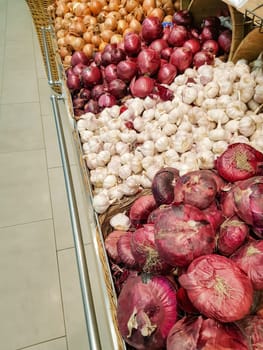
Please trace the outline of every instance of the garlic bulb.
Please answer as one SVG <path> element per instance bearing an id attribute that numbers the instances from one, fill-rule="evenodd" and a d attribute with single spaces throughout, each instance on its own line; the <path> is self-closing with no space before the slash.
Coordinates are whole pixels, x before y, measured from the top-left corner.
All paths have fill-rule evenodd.
<path id="1" fill-rule="evenodd" d="M 214 166 L 215 156 L 213 152 L 208 150 L 207 150 L 205 151 L 204 151 L 197 153 L 197 159 L 198 165 L 200 169 L 212 169 Z"/>
<path id="2" fill-rule="evenodd" d="M 231 95 L 233 91 L 233 85 L 231 81 L 226 80 L 223 78 L 222 80 L 218 80 L 219 90 L 219 94 L 222 95 Z M 224 76 L 224 74 L 222 71 L 222 76 Z"/>
<path id="3" fill-rule="evenodd" d="M 99 166 L 97 160 L 97 154 L 95 153 L 90 153 L 83 156 L 83 157 L 85 160 L 86 164 L 89 169 L 94 169 L 98 167 Z"/>
<path id="4" fill-rule="evenodd" d="M 143 173 L 144 174 L 140 175 L 140 184 L 141 184 L 143 188 L 151 188 L 152 184 L 152 181 Z"/>
<path id="5" fill-rule="evenodd" d="M 231 104 L 230 102 L 226 108 L 226 113 L 229 118 L 234 119 L 241 119 L 244 115 L 247 109 L 247 107 L 245 103 L 241 101 L 232 101 Z"/>
<path id="6" fill-rule="evenodd" d="M 93 207 L 96 212 L 100 214 L 104 213 L 109 207 L 111 204 L 112 203 L 109 198 L 107 194 L 100 192 L 102 193 L 97 194 L 94 196 L 93 197 Z"/>
<path id="7" fill-rule="evenodd" d="M 106 189 L 108 189 L 114 187 L 117 183 L 117 177 L 115 175 L 111 174 L 110 174 L 106 176 L 103 181 L 102 187 Z"/>
<path id="8" fill-rule="evenodd" d="M 173 166 L 179 159 L 179 155 L 174 149 L 170 148 L 170 149 L 163 153 L 163 155 L 164 163 L 168 166 L 170 166 L 174 167 Z"/>
<path id="9" fill-rule="evenodd" d="M 107 165 L 107 164 L 110 160 L 111 159 L 111 155 L 109 151 L 105 150 L 100 151 L 97 155 L 97 162 L 98 166 L 103 166 Z"/>
<path id="10" fill-rule="evenodd" d="M 125 131 L 121 133 L 120 132 L 120 137 L 121 141 L 125 142 L 126 143 L 131 143 L 135 142 L 137 138 L 137 134 L 135 130 L 128 130 L 126 131 Z"/>
<path id="11" fill-rule="evenodd" d="M 114 144 L 106 142 L 106 143 L 103 144 L 103 150 L 109 151 L 111 155 L 117 154 L 116 153 L 116 149 Z"/>
<path id="12" fill-rule="evenodd" d="M 193 139 L 195 142 L 200 141 L 205 137 L 208 135 L 208 131 L 210 131 L 204 126 L 199 126 L 201 127 L 197 127 L 193 128 L 192 135 L 193 135 Z"/>
<path id="13" fill-rule="evenodd" d="M 219 122 L 222 124 L 225 124 L 229 119 L 227 115 L 224 110 L 225 109 L 214 108 L 207 111 L 207 113 L 208 119 L 212 121 Z"/>
<path id="14" fill-rule="evenodd" d="M 151 98 L 151 97 L 148 96 L 143 100 L 143 104 L 145 109 L 149 109 L 154 108 L 156 104 L 156 100 Z"/>
<path id="15" fill-rule="evenodd" d="M 231 96 L 227 95 L 223 95 L 219 96 L 216 100 L 216 108 L 220 108 L 224 109 L 231 103 L 232 103 L 233 100 Z"/>
<path id="16" fill-rule="evenodd" d="M 142 167 L 141 159 L 137 156 L 136 155 L 132 157 L 130 164 L 131 169 L 134 174 L 137 174 L 141 172 L 143 168 Z"/>
<path id="17" fill-rule="evenodd" d="M 197 141 L 195 147 L 196 152 L 200 152 L 208 150 L 211 150 L 213 145 L 213 141 L 208 137 L 204 137 L 203 139 L 199 140 L 198 139 L 198 143 Z"/>
<path id="18" fill-rule="evenodd" d="M 132 153 L 128 152 L 130 153 L 122 153 L 124 154 L 120 155 L 120 159 L 122 164 L 130 164 L 133 158 L 134 157 Z"/>
<path id="19" fill-rule="evenodd" d="M 154 180 L 153 179 L 156 173 L 160 170 L 160 166 L 155 164 L 156 165 L 152 165 L 146 169 L 146 175 L 150 180 Z"/>
<path id="20" fill-rule="evenodd" d="M 131 99 L 126 101 L 126 103 L 128 106 L 128 108 L 132 110 L 135 117 L 141 115 L 143 112 L 145 108 L 144 107 L 144 103 L 142 99 L 136 97 L 136 98 Z"/>
<path id="21" fill-rule="evenodd" d="M 231 140 L 232 143 L 239 143 L 237 142 L 244 143 L 249 143 L 249 139 L 246 137 L 242 135 L 234 134 Z"/>
<path id="22" fill-rule="evenodd" d="M 78 133 L 80 134 L 80 139 L 82 143 L 84 143 L 88 141 L 93 135 L 93 132 L 89 130 L 88 130 L 84 129 L 86 130 L 82 130 Z"/>
<path id="23" fill-rule="evenodd" d="M 147 156 L 143 158 L 141 162 L 143 169 L 147 170 L 146 169 L 150 166 L 153 165 L 154 161 L 154 160 L 153 156 Z"/>
<path id="24" fill-rule="evenodd" d="M 228 143 L 226 141 L 220 140 L 222 141 L 218 141 L 214 142 L 212 149 L 212 151 L 214 154 L 218 154 L 219 155 L 223 153 L 227 148 L 228 147 Z"/>
<path id="25" fill-rule="evenodd" d="M 226 130 L 231 133 L 235 133 L 238 129 L 239 125 L 239 120 L 233 119 L 231 119 L 231 120 L 227 122 L 224 126 L 225 130 Z"/>
<path id="26" fill-rule="evenodd" d="M 258 84 L 255 88 L 254 99 L 257 103 L 262 104 L 263 102 L 263 84 L 259 85 Z"/>
<path id="27" fill-rule="evenodd" d="M 216 107 L 215 103 L 215 99 L 211 98 L 208 98 L 204 100 L 202 106 L 203 109 L 205 110 L 214 109 Z"/>
<path id="28" fill-rule="evenodd" d="M 90 171 L 90 179 L 91 183 L 97 187 L 103 187 L 103 183 L 108 173 L 107 172 L 107 168 L 103 167 L 97 167 L 97 168 Z"/>
<path id="29" fill-rule="evenodd" d="M 193 103 L 196 99 L 198 95 L 198 91 L 196 87 L 193 85 L 194 86 L 189 85 L 185 85 L 182 92 L 182 101 L 185 103 L 189 104 L 189 105 Z"/>
<path id="30" fill-rule="evenodd" d="M 155 147 L 158 152 L 163 152 L 169 149 L 169 138 L 166 136 L 161 136 L 161 137 L 157 139 L 155 143 Z"/>
<path id="31" fill-rule="evenodd" d="M 136 117 L 133 121 L 133 123 L 134 129 L 140 132 L 144 130 L 144 119 L 141 117 L 140 116 Z"/>
<path id="32" fill-rule="evenodd" d="M 175 124 L 169 123 L 167 123 L 163 126 L 162 130 L 162 134 L 169 136 L 170 136 L 176 133 L 177 129 L 177 126 Z"/>
<path id="33" fill-rule="evenodd" d="M 190 150 L 192 148 L 193 140 L 192 135 L 189 133 L 179 133 L 179 132 L 173 137 L 172 135 L 171 138 L 172 143 L 171 147 L 173 147 L 175 151 L 179 153 L 183 153 Z"/>
<path id="34" fill-rule="evenodd" d="M 256 127 L 256 125 L 254 121 L 251 117 L 247 116 L 244 116 L 239 122 L 239 126 L 238 130 L 240 133 L 241 134 L 247 137 L 251 136 L 255 131 Z"/>
<path id="35" fill-rule="evenodd" d="M 202 85 L 205 85 L 211 81 L 212 81 L 214 73 L 214 69 L 209 65 L 202 65 L 197 69 L 198 77 L 199 75 L 199 80 Z"/>
<path id="36" fill-rule="evenodd" d="M 218 123 L 217 127 L 209 132 L 209 138 L 213 141 L 227 140 L 226 139 L 227 137 L 225 129 L 222 128 L 221 123 Z"/>
<path id="37" fill-rule="evenodd" d="M 153 141 L 149 140 L 145 141 L 140 147 L 136 148 L 141 151 L 144 156 L 153 156 L 155 152 L 155 146 Z"/>
<path id="38" fill-rule="evenodd" d="M 153 109 L 147 109 L 149 110 L 145 110 L 142 115 L 142 117 L 145 122 L 153 120 L 155 116 L 155 110 Z"/>
<path id="39" fill-rule="evenodd" d="M 219 93 L 219 86 L 217 82 L 215 81 L 211 81 L 206 84 L 204 88 L 204 94 L 206 98 L 215 98 Z"/>
<path id="40" fill-rule="evenodd" d="M 124 180 L 125 179 L 126 179 L 130 176 L 132 171 L 131 172 L 131 168 L 129 164 L 125 164 L 121 166 L 120 167 L 118 173 L 119 177 Z"/>
<path id="41" fill-rule="evenodd" d="M 248 87 L 245 87 L 239 90 L 240 96 L 240 100 L 245 103 L 249 102 L 253 97 L 254 95 L 255 90 L 254 87 L 250 86 L 246 86 Z"/>
<path id="42" fill-rule="evenodd" d="M 111 158 L 111 159 L 109 163 L 107 165 L 108 172 L 109 174 L 118 175 L 118 171 L 121 165 L 120 157 L 115 155 Z"/>
<path id="43" fill-rule="evenodd" d="M 108 196 L 110 200 L 115 201 L 121 200 L 123 198 L 124 194 L 122 190 L 120 185 L 117 185 L 113 187 L 108 189 Z"/>
<path id="44" fill-rule="evenodd" d="M 120 155 L 124 154 L 129 152 L 130 148 L 130 146 L 128 144 L 121 141 L 117 142 L 115 145 L 116 153 Z"/>
<path id="45" fill-rule="evenodd" d="M 110 220 L 110 224 L 115 230 L 119 230 L 126 231 L 128 230 L 131 224 L 129 217 L 124 213 L 117 213 L 119 214 L 115 214 Z"/>

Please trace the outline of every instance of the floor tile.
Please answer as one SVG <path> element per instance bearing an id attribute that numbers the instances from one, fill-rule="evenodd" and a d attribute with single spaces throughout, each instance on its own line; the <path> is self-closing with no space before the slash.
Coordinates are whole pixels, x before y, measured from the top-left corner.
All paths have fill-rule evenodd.
<path id="1" fill-rule="evenodd" d="M 4 63 L 4 51 L 5 49 L 4 44 L 1 44 L 1 35 L 0 37 L 0 97 L 1 99 L 2 91 L 2 83 L 3 79 Z M 0 21 L 1 23 L 1 19 Z M 0 31 L 1 33 L 1 29 Z"/>
<path id="2" fill-rule="evenodd" d="M 38 88 L 37 83 L 37 79 L 34 72 L 31 70 L 27 70 L 20 66 L 20 71 L 14 71 L 16 70 L 8 71 L 4 70 L 3 76 L 2 89 L 1 103 L 14 103 L 35 102 L 39 101 Z"/>
<path id="3" fill-rule="evenodd" d="M 4 62 L 5 66 L 5 71 L 10 72 L 14 72 L 19 74 L 20 71 L 28 71 L 32 75 L 35 71 L 35 61 L 33 47 L 32 43 L 32 39 L 30 40 L 24 40 L 6 41 Z"/>
<path id="4" fill-rule="evenodd" d="M 1 209 L 0 214 L 0 226 L 2 227 L 51 218 L 51 212 L 50 197 L 46 164 L 45 152 L 42 150 L 37 150 L 35 151 L 31 151 L 7 153 L 0 154 L 0 205 Z"/>
<path id="5" fill-rule="evenodd" d="M 10 152 L 40 149 L 44 149 L 44 140 L 42 130 L 42 123 L 40 113 L 39 103 L 26 103 L 22 104 L 12 104 L 0 105 L 0 152 Z"/>
<path id="6" fill-rule="evenodd" d="M 32 38 L 31 18 L 31 14 L 26 4 L 22 1 L 12 0 L 8 0 L 7 15 L 7 19 L 6 36 L 7 40 L 20 40 L 24 41 Z M 15 13 L 19 14 L 19 16 L 16 16 L 15 17 Z M 14 21 L 14 15 L 15 19 Z"/>
<path id="7" fill-rule="evenodd" d="M 40 78 L 47 79 L 45 68 L 45 65 L 41 49 L 40 48 L 39 38 L 38 37 L 35 28 L 33 28 L 33 44 L 34 52 L 35 56 L 36 68 L 37 77 Z M 46 79 L 46 83 L 47 85 L 47 81 Z"/>
<path id="8" fill-rule="evenodd" d="M 39 344 L 21 349 L 19 350 L 67 350 L 67 345 L 65 336 L 61 338 L 49 341 Z"/>
<path id="9" fill-rule="evenodd" d="M 66 331 L 68 343 L 68 350 L 89 350 L 88 341 L 82 302 L 80 287 L 77 270 L 76 263 L 75 253 L 74 249 L 66 249 L 68 250 L 58 251 L 58 260 L 60 273 L 62 293 L 63 305 L 64 310 Z"/>
<path id="10" fill-rule="evenodd" d="M 52 93 L 52 92 L 47 82 L 47 78 L 39 78 L 38 81 L 39 90 L 40 102 L 41 114 L 44 115 L 48 115 L 52 114 L 52 109 L 51 105 L 50 96 Z"/>
<path id="11" fill-rule="evenodd" d="M 1 32 L 0 39 L 0 46 L 2 46 L 3 45 L 5 41 L 6 23 L 6 17 L 7 5 L 7 1 L 0 1 L 0 34 Z"/>
<path id="12" fill-rule="evenodd" d="M 55 231 L 57 245 L 57 249 L 59 250 L 72 247 L 74 246 L 73 236 L 72 231 L 70 217 L 67 200 L 63 171 L 61 167 L 49 169 L 49 178 L 51 194 L 53 216 Z M 81 188 L 79 179 L 76 177 L 78 176 L 76 167 L 72 165 L 72 174 L 75 187 L 75 192 L 77 200 L 78 209 L 82 233 L 84 242 L 87 243 L 91 241 L 88 234 L 87 222 L 88 216 L 85 210 L 81 196 Z"/>
<path id="13" fill-rule="evenodd" d="M 1 349 L 8 350 L 12 350 L 41 342 L 63 336 L 65 335 L 60 289 L 58 275 L 57 261 L 55 251 L 53 224 L 51 220 L 43 221 L 0 229 L 0 273 L 1 277 L 0 292 L 0 313 L 2 322 L 0 329 Z"/>

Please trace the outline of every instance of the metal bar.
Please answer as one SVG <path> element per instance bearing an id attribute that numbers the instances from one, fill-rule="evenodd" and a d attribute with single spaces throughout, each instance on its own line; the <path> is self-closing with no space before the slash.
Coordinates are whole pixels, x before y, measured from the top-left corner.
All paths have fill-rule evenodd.
<path id="1" fill-rule="evenodd" d="M 63 99 L 61 96 L 51 95 L 51 100 L 55 121 L 61 157 L 64 175 L 71 222 L 76 256 L 83 302 L 86 325 L 90 350 L 101 350 L 101 346 L 99 337 L 98 328 L 95 312 L 93 300 L 91 292 L 91 288 L 88 271 L 83 241 L 80 224 L 76 200 L 70 167 L 68 157 L 65 139 L 63 131 L 61 117 L 58 104 L 58 99 Z"/>
<path id="2" fill-rule="evenodd" d="M 56 86 L 61 85 L 61 81 L 59 80 L 53 80 L 52 74 L 49 57 L 48 47 L 46 35 L 46 32 L 50 32 L 51 31 L 51 27 L 41 27 L 41 31 L 43 43 L 44 53 L 45 60 L 47 71 L 48 80 L 48 84 L 51 86 Z"/>

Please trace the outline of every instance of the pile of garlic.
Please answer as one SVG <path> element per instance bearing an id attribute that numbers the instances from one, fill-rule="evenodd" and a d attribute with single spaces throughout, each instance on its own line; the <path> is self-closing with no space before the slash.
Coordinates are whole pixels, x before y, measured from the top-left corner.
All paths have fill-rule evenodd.
<path id="1" fill-rule="evenodd" d="M 189 68 L 182 74 L 177 76 L 169 88 L 174 91 L 174 97 L 172 101 L 160 101 L 148 97 L 144 99 L 136 98 L 128 99 L 124 104 L 128 107 L 122 114 L 119 105 L 104 109 L 99 116 L 89 113 L 82 115 L 77 124 L 83 149 L 83 156 L 90 171 L 90 180 L 94 190 L 93 204 L 96 212 L 101 213 L 105 212 L 111 204 L 127 196 L 134 195 L 144 188 L 150 188 L 152 180 L 155 174 L 161 167 L 170 166 L 177 168 L 181 175 L 189 171 L 201 169 L 212 169 L 216 158 L 233 142 L 247 142 L 263 153 L 263 113 L 258 113 L 263 103 L 263 76 L 261 68 L 253 69 L 243 60 L 236 63 L 224 62 L 216 58 L 214 66 L 205 65 L 195 69 Z"/>

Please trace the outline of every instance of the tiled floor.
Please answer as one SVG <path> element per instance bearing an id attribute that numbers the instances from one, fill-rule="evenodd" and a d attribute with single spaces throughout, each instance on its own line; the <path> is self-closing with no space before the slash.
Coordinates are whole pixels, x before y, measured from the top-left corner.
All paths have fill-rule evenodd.
<path id="1" fill-rule="evenodd" d="M 65 191 L 63 174 L 50 101 L 50 90 L 48 86 L 42 58 L 30 13 L 25 1 L 17 0 L 0 0 L 0 209 L 0 346 L 1 350 L 89 350 L 85 324 L 71 229 Z M 77 196 L 82 228 L 85 233 L 88 216 L 82 203 L 83 197 L 79 169 L 76 165 L 69 132 L 68 138 L 69 155 Z M 86 234 L 84 240 L 89 256 L 92 256 L 90 239 Z M 102 291 L 98 290 L 99 300 L 103 298 Z M 94 281 L 96 272 L 93 268 Z M 106 350 L 111 348 L 103 346 Z"/>

